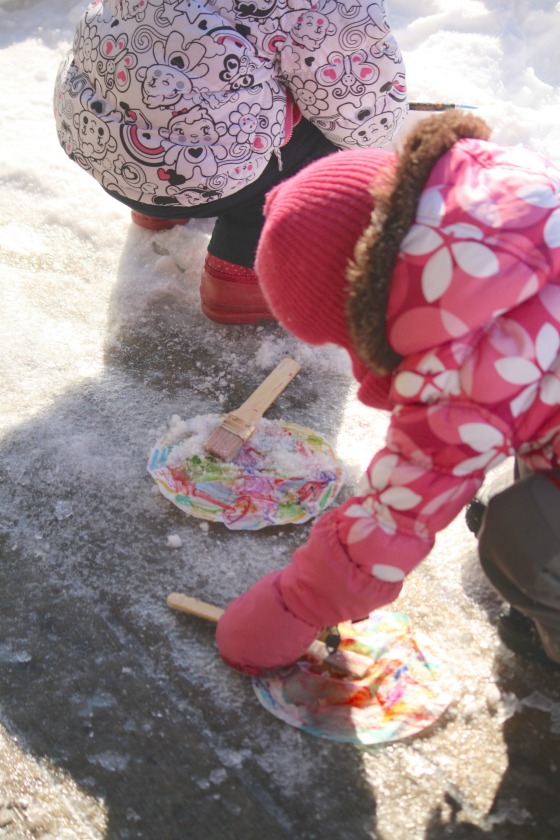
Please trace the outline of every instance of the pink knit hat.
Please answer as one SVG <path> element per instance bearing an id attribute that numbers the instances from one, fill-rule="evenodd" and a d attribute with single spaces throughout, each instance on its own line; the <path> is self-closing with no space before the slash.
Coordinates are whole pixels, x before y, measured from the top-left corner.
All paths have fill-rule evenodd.
<path id="1" fill-rule="evenodd" d="M 370 189 L 385 171 L 394 169 L 397 155 L 378 149 L 361 149 L 336 152 L 311 164 L 294 176 L 276 187 L 268 194 L 265 209 L 266 219 L 256 256 L 255 267 L 261 288 L 271 310 L 283 326 L 301 340 L 316 345 L 332 342 L 346 349 L 351 357 L 355 375 L 362 382 L 367 371 L 353 350 L 346 315 L 346 302 L 348 287 L 346 272 L 357 242 L 370 220 L 374 205 Z M 370 398 L 362 401 L 379 405 L 380 399 Z"/>

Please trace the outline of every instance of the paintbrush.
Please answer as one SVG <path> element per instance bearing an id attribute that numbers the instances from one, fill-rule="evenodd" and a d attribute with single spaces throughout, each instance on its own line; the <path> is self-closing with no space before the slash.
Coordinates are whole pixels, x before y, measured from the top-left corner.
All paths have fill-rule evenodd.
<path id="1" fill-rule="evenodd" d="M 461 109 L 476 110 L 477 106 L 468 105 L 464 104 L 446 103 L 415 102 L 414 102 L 408 103 L 409 110 L 424 111 L 436 111 L 434 112 L 456 109 Z"/>
<path id="2" fill-rule="evenodd" d="M 223 460 L 232 460 L 244 444 L 253 433 L 258 422 L 266 410 L 276 398 L 287 386 L 299 371 L 300 365 L 291 358 L 285 357 L 239 408 L 227 415 L 214 430 L 204 444 L 204 448 L 210 455 Z"/>

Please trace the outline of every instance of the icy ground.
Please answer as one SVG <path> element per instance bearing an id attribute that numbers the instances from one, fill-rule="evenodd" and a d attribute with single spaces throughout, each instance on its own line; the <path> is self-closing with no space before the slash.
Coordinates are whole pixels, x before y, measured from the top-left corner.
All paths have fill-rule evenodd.
<path id="1" fill-rule="evenodd" d="M 272 840 L 470 838 L 557 840 L 560 835 L 558 748 L 560 732 L 560 678 L 520 662 L 500 647 L 493 627 L 499 604 L 477 567 L 475 543 L 460 516 L 440 537 L 431 556 L 410 579 L 398 604 L 437 644 L 457 675 L 456 701 L 439 724 L 422 738 L 366 751 L 313 738 L 279 722 L 258 705 L 249 681 L 223 666 L 215 650 L 212 627 L 169 611 L 164 598 L 177 589 L 222 606 L 264 573 L 285 564 L 309 526 L 242 534 L 187 518 L 160 495 L 146 471 L 147 458 L 160 430 L 177 414 L 185 418 L 231 409 L 285 353 L 297 358 L 303 370 L 268 414 L 314 427 L 334 443 L 348 470 L 347 495 L 383 437 L 387 418 L 358 405 L 345 356 L 333 347 L 317 351 L 295 341 L 274 325 L 225 328 L 207 321 L 198 309 L 198 279 L 210 228 L 208 221 L 157 235 L 132 227 L 127 210 L 114 202 L 58 148 L 51 113 L 53 79 L 80 11 L 71 0 L 0 0 L 1 137 L 0 142 L 0 361 L 3 387 L 0 396 L 0 836 L 1 840 L 107 838 Z M 553 1 L 388 0 L 388 13 L 407 61 L 411 98 L 476 104 L 501 143 L 524 143 L 560 162 L 560 11 Z M 507 480 L 507 467 L 493 482 Z"/>

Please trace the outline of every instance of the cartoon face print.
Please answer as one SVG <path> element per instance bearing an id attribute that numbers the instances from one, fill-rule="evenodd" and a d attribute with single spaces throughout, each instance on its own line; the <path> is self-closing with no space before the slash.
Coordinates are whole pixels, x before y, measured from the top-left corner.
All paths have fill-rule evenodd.
<path id="1" fill-rule="evenodd" d="M 204 17 L 205 14 L 204 5 L 197 0 L 181 0 L 174 8 L 176 13 L 186 14 L 188 20 L 191 25 L 197 24 L 200 17 Z"/>
<path id="2" fill-rule="evenodd" d="M 298 89 L 298 100 L 304 105 L 309 107 L 314 105 L 316 98 L 315 91 L 311 90 L 307 88 L 302 84 Z"/>
<path id="3" fill-rule="evenodd" d="M 108 128 L 103 121 L 90 112 L 83 111 L 73 117 L 75 126 L 78 130 L 78 141 L 80 149 L 84 156 L 89 159 L 98 161 L 103 159 L 108 151 L 115 151 L 117 146 L 116 141 L 111 136 Z"/>
<path id="4" fill-rule="evenodd" d="M 142 99 L 148 108 L 171 108 L 178 104 L 186 94 L 191 93 L 192 85 L 188 77 L 174 67 L 156 64 L 144 70 L 139 71 L 139 77 L 144 76 L 142 84 Z"/>
<path id="5" fill-rule="evenodd" d="M 263 130 L 268 128 L 268 120 L 266 116 L 262 114 L 260 106 L 257 103 L 250 106 L 246 103 L 241 102 L 238 106 L 237 110 L 231 113 L 230 117 L 229 134 L 236 138 L 237 142 L 242 144 L 249 143 L 255 152 L 261 153 L 266 151 L 270 144 L 270 137 Z"/>
<path id="6" fill-rule="evenodd" d="M 93 26 L 84 25 L 79 32 L 76 33 L 77 42 L 74 46 L 76 55 L 81 65 L 86 73 L 91 74 L 98 57 L 99 52 L 100 38 L 97 33 L 97 28 Z"/>
<path id="7" fill-rule="evenodd" d="M 380 97 L 377 101 L 373 95 L 366 95 L 359 106 L 348 103 L 344 103 L 339 110 L 344 119 L 339 122 L 342 126 L 352 129 L 351 133 L 346 139 L 346 144 L 367 147 L 383 146 L 391 139 L 403 114 L 402 109 L 398 108 L 391 110 L 387 107 L 387 97 Z"/>
<path id="8" fill-rule="evenodd" d="M 304 110 L 307 115 L 316 117 L 322 112 L 328 109 L 326 101 L 328 96 L 327 91 L 319 87 L 317 83 L 311 79 L 302 79 L 295 75 L 292 80 L 292 92 L 295 100 L 300 108 Z"/>
<path id="9" fill-rule="evenodd" d="M 228 171 L 229 176 L 234 180 L 240 184 L 246 185 L 255 179 L 256 175 L 255 167 L 252 161 L 238 164 Z"/>
<path id="10" fill-rule="evenodd" d="M 142 83 L 142 99 L 148 108 L 172 109 L 177 110 L 186 104 L 182 99 L 192 91 L 191 77 L 201 79 L 208 71 L 208 67 L 202 60 L 206 53 L 206 48 L 198 40 L 185 43 L 182 33 L 173 30 L 165 43 L 160 42 L 154 43 L 154 64 L 146 68 L 140 68 L 135 75 Z"/>
<path id="11" fill-rule="evenodd" d="M 391 138 L 396 128 L 397 121 L 393 112 L 389 111 L 376 115 L 374 115 L 368 119 L 358 128 L 353 131 L 351 135 L 358 146 L 381 146 Z"/>
<path id="12" fill-rule="evenodd" d="M 222 152 L 218 144 L 220 139 L 227 131 L 226 123 L 215 123 L 204 108 L 193 108 L 190 112 L 175 116 L 169 123 L 168 130 L 159 133 L 167 139 L 165 144 L 168 148 L 165 158 L 166 164 L 174 163 L 177 174 L 188 180 L 192 180 L 197 169 L 203 177 L 211 177 L 217 173 L 218 167 L 216 158 L 218 153 Z"/>
<path id="13" fill-rule="evenodd" d="M 249 139 L 255 134 L 258 126 L 258 122 L 257 118 L 258 114 L 258 106 L 256 106 L 257 110 L 257 113 L 252 113 L 255 106 L 253 106 L 250 110 L 246 103 L 241 103 L 237 112 L 232 116 L 237 118 L 237 124 L 239 131 L 238 133 L 241 137 Z M 245 105 L 246 110 L 242 110 L 242 105 Z"/>
<path id="14" fill-rule="evenodd" d="M 189 113 L 178 115 L 170 121 L 166 135 L 170 143 L 186 146 L 192 146 L 211 145 L 217 142 L 219 138 L 226 131 L 221 131 L 222 124 L 216 124 L 204 109 L 199 110 L 195 109 Z"/>
<path id="15" fill-rule="evenodd" d="M 296 19 L 289 32 L 295 44 L 303 46 L 310 50 L 315 50 L 321 45 L 327 34 L 334 34 L 336 31 L 336 27 L 330 23 L 325 15 L 314 11 L 304 11 L 297 14 Z"/>

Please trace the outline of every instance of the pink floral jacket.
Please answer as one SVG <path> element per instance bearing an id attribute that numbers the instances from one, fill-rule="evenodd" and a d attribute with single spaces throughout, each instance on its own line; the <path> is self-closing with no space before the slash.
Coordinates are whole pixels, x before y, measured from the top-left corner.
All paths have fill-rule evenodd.
<path id="1" fill-rule="evenodd" d="M 487 471 L 515 453 L 536 471 L 560 464 L 560 171 L 538 155 L 518 147 L 506 148 L 478 139 L 461 139 L 437 162 L 422 193 L 415 222 L 404 238 L 392 277 L 387 316 L 388 340 L 403 360 L 390 377 L 375 384 L 387 386 L 385 401 L 368 374 L 359 392 L 362 401 L 392 410 L 385 447 L 371 460 L 358 495 L 326 513 L 314 524 L 308 542 L 296 551 L 289 567 L 260 581 L 229 609 L 217 639 L 224 659 L 242 670 L 286 664 L 302 653 L 315 628 L 361 616 L 396 599 L 404 579 L 431 550 L 437 532 L 447 526 L 479 488 Z M 241 617 L 256 619 L 263 608 L 280 624 L 280 639 L 260 650 L 243 647 Z"/>
<path id="2" fill-rule="evenodd" d="M 558 466 L 560 451 L 560 171 L 528 150 L 502 147 L 475 139 L 460 140 L 435 166 L 422 195 L 414 224 L 404 239 L 392 279 L 387 318 L 389 343 L 405 359 L 392 376 L 389 400 L 393 407 L 386 447 L 375 455 L 367 471 L 363 495 L 329 514 L 335 521 L 339 537 L 350 558 L 380 580 L 398 584 L 431 549 L 436 532 L 445 527 L 479 488 L 487 471 L 515 452 L 534 470 Z"/>

